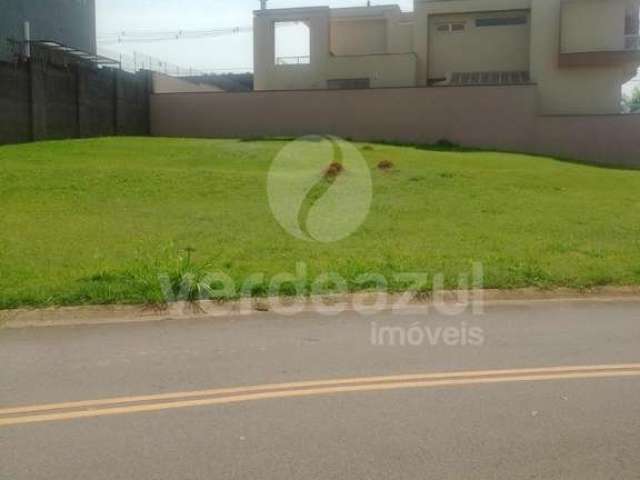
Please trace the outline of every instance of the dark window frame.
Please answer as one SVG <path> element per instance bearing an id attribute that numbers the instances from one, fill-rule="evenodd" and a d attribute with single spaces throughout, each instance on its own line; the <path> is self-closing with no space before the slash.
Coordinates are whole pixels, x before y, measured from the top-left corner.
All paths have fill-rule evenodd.
<path id="1" fill-rule="evenodd" d="M 467 21 L 450 21 L 448 22 L 442 22 L 436 24 L 436 31 L 439 33 L 464 33 L 467 29 L 466 25 Z M 444 29 L 441 27 L 445 27 Z M 455 28 L 460 27 L 462 28 Z"/>
<path id="2" fill-rule="evenodd" d="M 479 28 L 491 27 L 510 26 L 517 26 L 528 25 L 529 21 L 528 17 L 525 15 L 512 15 L 514 16 L 497 17 L 493 17 L 475 18 L 475 26 Z"/>

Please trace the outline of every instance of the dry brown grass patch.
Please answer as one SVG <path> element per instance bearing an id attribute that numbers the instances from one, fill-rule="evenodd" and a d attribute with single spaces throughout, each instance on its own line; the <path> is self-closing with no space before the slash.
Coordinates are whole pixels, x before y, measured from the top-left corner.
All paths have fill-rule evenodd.
<path id="1" fill-rule="evenodd" d="M 329 165 L 329 166 L 325 171 L 325 178 L 330 179 L 334 179 L 344 171 L 344 168 L 342 164 L 338 162 L 334 162 Z"/>
<path id="2" fill-rule="evenodd" d="M 387 171 L 392 169 L 394 167 L 394 163 L 392 161 L 388 160 L 383 160 L 378 163 L 378 169 L 383 171 Z"/>

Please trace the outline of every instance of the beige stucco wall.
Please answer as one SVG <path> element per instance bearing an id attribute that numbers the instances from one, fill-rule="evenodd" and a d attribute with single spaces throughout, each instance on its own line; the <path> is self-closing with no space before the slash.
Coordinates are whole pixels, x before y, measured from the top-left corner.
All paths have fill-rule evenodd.
<path id="1" fill-rule="evenodd" d="M 561 5 L 561 51 L 565 53 L 586 52 L 620 50 L 624 50 L 624 34 L 626 9 L 628 2 L 624 0 L 568 0 Z"/>
<path id="2" fill-rule="evenodd" d="M 375 88 L 394 87 L 409 87 L 414 85 L 416 61 L 412 52 L 407 54 L 388 54 L 376 55 L 332 57 L 329 63 L 329 79 L 340 79 L 369 78 L 371 87 Z"/>
<path id="3" fill-rule="evenodd" d="M 383 18 L 381 19 L 351 20 L 339 20 L 333 19 L 331 23 L 331 52 L 335 55 L 362 55 L 386 53 L 387 49 L 387 20 Z"/>
<path id="4" fill-rule="evenodd" d="M 527 144 L 532 128 L 536 95 L 534 87 L 458 87 L 344 90 L 259 92 L 241 93 L 153 95 L 151 104 L 152 133 L 159 136 L 214 137 L 294 136 L 309 134 L 330 134 L 357 139 L 395 140 L 408 142 L 429 143 L 445 138 L 458 143 L 490 148 L 518 149 Z"/>
<path id="5" fill-rule="evenodd" d="M 509 87 L 447 87 L 333 91 L 290 91 L 274 92 L 175 94 L 153 95 L 151 99 L 151 133 L 157 136 L 227 138 L 270 136 L 299 136 L 309 134 L 330 134 L 361 140 L 391 140 L 404 142 L 431 143 L 445 138 L 466 146 L 544 154 L 605 164 L 624 164 L 640 167 L 640 115 L 552 116 L 538 117 L 536 88 L 532 86 L 513 86 Z"/>
<path id="6" fill-rule="evenodd" d="M 195 83 L 183 79 L 170 76 L 156 72 L 152 72 L 152 83 L 153 93 L 178 93 L 201 92 L 221 92 L 221 89 L 212 85 Z"/>
<path id="7" fill-rule="evenodd" d="M 640 114 L 627 115 L 617 114 L 613 115 L 542 116 L 537 118 L 534 136 L 536 140 L 534 146 L 536 153 L 571 159 L 584 160 L 605 165 L 624 165 L 640 169 Z"/>
<path id="8" fill-rule="evenodd" d="M 390 53 L 413 53 L 413 34 L 414 32 L 413 13 L 402 13 L 397 15 L 392 16 L 388 24 L 387 41 L 388 39 L 387 52 Z"/>
<path id="9" fill-rule="evenodd" d="M 530 24 L 509 26 L 476 27 L 476 18 L 491 17 L 529 16 L 528 11 L 509 11 L 511 12 L 477 13 L 430 15 L 428 47 L 429 57 L 428 74 L 430 79 L 445 77 L 449 74 L 456 72 L 516 71 L 528 71 L 530 62 Z M 466 24 L 463 32 L 439 32 L 436 27 L 441 23 L 457 22 Z"/>

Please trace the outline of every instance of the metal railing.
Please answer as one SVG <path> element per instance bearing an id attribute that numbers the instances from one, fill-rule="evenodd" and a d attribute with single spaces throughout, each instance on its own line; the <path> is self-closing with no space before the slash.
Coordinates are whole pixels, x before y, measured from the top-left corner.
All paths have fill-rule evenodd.
<path id="1" fill-rule="evenodd" d="M 310 56 L 294 56 L 290 57 L 276 57 L 276 65 L 305 65 L 310 64 Z"/>

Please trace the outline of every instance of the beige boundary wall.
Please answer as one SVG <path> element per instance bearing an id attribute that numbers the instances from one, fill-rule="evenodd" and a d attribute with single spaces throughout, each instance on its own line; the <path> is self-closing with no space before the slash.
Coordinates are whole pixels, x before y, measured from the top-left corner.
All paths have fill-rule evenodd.
<path id="1" fill-rule="evenodd" d="M 536 142 L 533 152 L 608 165 L 630 166 L 640 169 L 640 114 L 617 115 L 561 116 L 541 116 L 537 118 L 535 136 Z"/>
<path id="2" fill-rule="evenodd" d="M 157 72 L 152 72 L 152 89 L 153 93 L 174 93 L 197 92 L 223 92 L 221 88 L 206 84 L 195 83 L 191 81 L 182 78 L 174 77 Z"/>
<path id="3" fill-rule="evenodd" d="M 241 138 L 271 136 L 300 136 L 310 134 L 331 134 L 350 139 L 369 141 L 383 140 L 427 144 L 446 139 L 464 146 L 550 155 L 589 162 L 635 166 L 640 167 L 640 115 L 554 116 L 539 116 L 537 112 L 537 89 L 535 85 L 515 86 L 400 88 L 356 90 L 271 91 L 240 93 L 191 93 L 157 94 L 151 96 L 151 133 L 156 136 L 218 138 Z"/>

